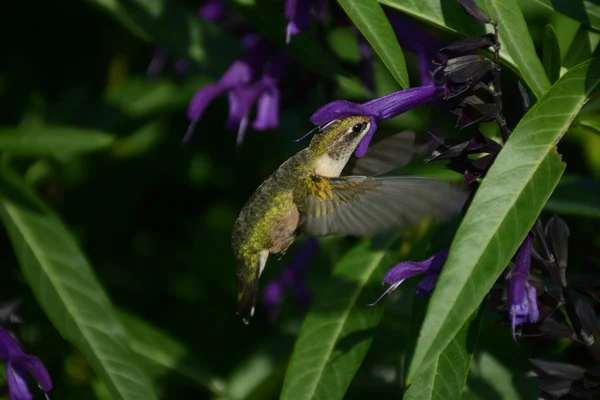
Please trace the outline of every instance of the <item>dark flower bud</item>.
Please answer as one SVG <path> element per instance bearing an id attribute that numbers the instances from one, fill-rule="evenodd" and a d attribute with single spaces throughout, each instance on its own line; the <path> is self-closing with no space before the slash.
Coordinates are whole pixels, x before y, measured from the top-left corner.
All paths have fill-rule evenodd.
<path id="1" fill-rule="evenodd" d="M 468 89 L 478 83 L 489 73 L 495 68 L 495 64 L 490 60 L 482 56 L 476 55 L 468 55 L 451 59 L 437 67 L 432 74 L 432 79 L 437 85 L 446 84 L 446 88 L 445 99 L 449 99 L 457 96 L 463 93 Z"/>
<path id="2" fill-rule="evenodd" d="M 486 103 L 477 96 L 471 95 L 463 99 L 460 103 L 457 109 L 452 110 L 452 113 L 458 116 L 457 123 L 458 127 L 464 128 L 476 123 L 490 121 L 496 119 L 499 115 L 499 108 L 497 104 L 491 103 Z"/>
<path id="3" fill-rule="evenodd" d="M 566 269 L 568 257 L 568 238 L 570 234 L 569 228 L 564 220 L 555 214 L 548 221 L 545 228 L 545 234 L 553 251 L 553 254 L 556 262 L 561 269 Z"/>
<path id="4" fill-rule="evenodd" d="M 528 360 L 533 364 L 535 370 L 527 374 L 530 377 L 550 377 L 568 380 L 577 380 L 583 378 L 586 370 L 579 366 L 565 363 L 548 361 L 539 359 L 532 359 Z"/>
<path id="5" fill-rule="evenodd" d="M 583 344 L 589 345 L 593 344 L 599 335 L 598 330 L 598 326 L 596 316 L 594 311 L 590 305 L 586 301 L 579 300 L 576 305 L 576 311 L 579 318 L 581 322 L 581 330 L 580 334 L 581 338 L 585 343 Z"/>
<path id="6" fill-rule="evenodd" d="M 472 17 L 479 22 L 484 23 L 490 23 L 491 19 L 478 7 L 474 0 L 459 0 L 459 2 L 465 11 Z"/>
<path id="7" fill-rule="evenodd" d="M 445 47 L 439 50 L 440 53 L 448 54 L 455 53 L 464 53 L 473 51 L 479 49 L 483 49 L 488 48 L 494 45 L 496 41 L 496 38 L 494 34 L 488 34 L 478 37 L 470 37 L 462 39 L 452 43 Z"/>

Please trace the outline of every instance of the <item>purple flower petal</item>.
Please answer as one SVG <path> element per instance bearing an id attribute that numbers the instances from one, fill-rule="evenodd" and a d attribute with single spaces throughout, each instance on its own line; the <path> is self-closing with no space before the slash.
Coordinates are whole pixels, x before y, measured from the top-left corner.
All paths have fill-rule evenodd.
<path id="1" fill-rule="evenodd" d="M 532 234 L 528 235 L 518 250 L 515 259 L 515 265 L 511 272 L 507 286 L 507 290 L 509 310 L 509 316 L 511 320 L 512 334 L 516 341 L 515 332 L 515 327 L 527 322 L 536 322 L 539 317 L 539 311 L 537 305 L 537 295 L 535 287 L 531 286 L 527 281 L 530 267 L 532 246 Z"/>
<path id="2" fill-rule="evenodd" d="M 198 15 L 202 18 L 208 21 L 215 23 L 219 21 L 223 16 L 226 10 L 226 6 L 223 0 L 208 0 L 198 9 Z"/>
<path id="3" fill-rule="evenodd" d="M 154 52 L 153 56 L 149 65 L 147 69 L 146 74 L 147 78 L 156 78 L 163 70 L 166 63 L 167 54 L 165 49 L 157 47 Z"/>
<path id="4" fill-rule="evenodd" d="M 308 29 L 310 25 L 310 12 L 311 0 L 286 0 L 285 11 L 285 16 L 289 22 L 286 28 L 286 43 L 289 44 L 291 37 L 296 35 L 303 31 Z"/>
<path id="5" fill-rule="evenodd" d="M 8 361 L 6 367 L 6 379 L 8 384 L 9 392 L 9 396 L 11 400 L 32 400 L 33 396 L 27 385 L 26 374 L 26 370 L 18 365 L 15 365 L 12 361 Z"/>
<path id="6" fill-rule="evenodd" d="M 276 128 L 279 126 L 279 113 L 280 93 L 278 88 L 275 86 L 268 89 L 258 98 L 257 105 L 257 115 L 255 120 L 252 125 L 255 130 L 260 131 Z"/>
<path id="7" fill-rule="evenodd" d="M 375 119 L 371 117 L 370 121 L 370 125 L 369 130 L 361 140 L 355 151 L 356 157 L 363 157 L 366 153 L 368 149 L 371 140 L 377 128 L 377 124 Z"/>
<path id="8" fill-rule="evenodd" d="M 52 390 L 53 387 L 51 379 L 48 372 L 42 363 L 37 357 L 26 355 L 15 359 L 14 361 L 20 365 L 29 372 L 36 381 L 40 387 L 44 392 L 48 392 Z"/>
<path id="9" fill-rule="evenodd" d="M 439 273 L 447 258 L 449 250 L 447 249 L 438 253 L 423 261 L 418 262 L 412 261 L 406 261 L 399 264 L 390 269 L 383 279 L 383 284 L 395 284 L 416 275 L 428 272 L 435 272 Z"/>

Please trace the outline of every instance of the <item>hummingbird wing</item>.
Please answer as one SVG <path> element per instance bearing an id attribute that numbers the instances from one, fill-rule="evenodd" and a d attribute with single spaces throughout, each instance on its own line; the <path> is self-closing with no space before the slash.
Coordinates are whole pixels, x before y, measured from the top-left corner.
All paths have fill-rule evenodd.
<path id="1" fill-rule="evenodd" d="M 406 165 L 416 156 L 424 156 L 430 149 L 431 145 L 427 143 L 421 144 L 416 143 L 416 132 L 408 130 L 396 133 L 370 145 L 367 154 L 363 157 L 359 158 L 353 157 L 349 160 L 341 174 L 344 175 L 356 175 L 373 176 L 382 174 Z"/>
<path id="2" fill-rule="evenodd" d="M 461 188 L 444 181 L 429 178 L 409 177 L 390 177 L 372 178 L 361 176 L 353 176 L 330 178 L 311 174 L 308 180 L 308 190 L 304 204 L 300 207 L 301 217 L 299 228 L 304 234 L 311 236 L 325 236 L 333 234 L 356 236 L 368 236 L 394 229 L 406 229 L 424 218 L 431 217 L 442 219 L 461 210 L 467 198 L 467 192 Z"/>

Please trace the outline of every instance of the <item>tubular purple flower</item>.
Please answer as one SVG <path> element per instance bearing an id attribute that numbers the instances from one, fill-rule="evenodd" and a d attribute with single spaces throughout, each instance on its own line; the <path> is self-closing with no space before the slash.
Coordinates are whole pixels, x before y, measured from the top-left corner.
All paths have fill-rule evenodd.
<path id="1" fill-rule="evenodd" d="M 416 294 L 420 296 L 426 296 L 430 295 L 434 288 L 442 268 L 445 263 L 448 256 L 449 249 L 445 249 L 425 260 L 420 262 L 412 261 L 406 261 L 398 264 L 390 269 L 383 279 L 382 285 L 391 285 L 374 303 L 368 304 L 373 307 L 386 295 L 397 289 L 399 285 L 407 279 L 423 273 L 423 276 L 418 284 Z"/>
<path id="2" fill-rule="evenodd" d="M 17 342 L 7 331 L 0 327 L 0 359 L 6 360 L 6 376 L 9 392 L 9 396 L 11 400 L 31 400 L 33 397 L 27 385 L 26 378 L 26 372 L 30 373 L 37 382 L 41 389 L 46 393 L 52 390 L 52 383 L 49 375 L 46 369 L 38 358 L 25 354 Z"/>
<path id="3" fill-rule="evenodd" d="M 528 279 L 531 259 L 532 245 L 533 240 L 531 234 L 528 235 L 518 250 L 516 256 L 515 265 L 511 272 L 507 286 L 509 313 L 513 338 L 516 340 L 515 331 L 515 327 L 526 322 L 535 323 L 539 317 L 539 311 L 537 305 L 537 298 L 536 289 L 528 283 Z"/>
<path id="4" fill-rule="evenodd" d="M 183 140 L 184 144 L 190 140 L 197 123 L 210 103 L 220 95 L 228 92 L 230 110 L 227 125 L 229 129 L 238 129 L 238 146 L 241 142 L 248 124 L 248 120 L 251 107 L 258 101 L 258 109 L 256 121 L 252 124 L 257 131 L 278 127 L 279 99 L 279 90 L 277 86 L 282 74 L 284 65 L 283 53 L 277 53 L 266 41 L 256 34 L 248 34 L 242 40 L 245 52 L 242 58 L 234 62 L 224 74 L 218 82 L 205 86 L 196 92 L 188 107 L 188 117 L 191 122 Z M 255 80 L 262 73 L 261 79 Z"/>
<path id="5" fill-rule="evenodd" d="M 393 118 L 411 109 L 415 108 L 441 96 L 444 92 L 444 88 L 436 86 L 421 87 L 411 88 L 386 95 L 382 97 L 374 99 L 365 103 L 355 103 L 347 101 L 334 101 L 322 107 L 311 116 L 311 122 L 316 125 L 322 125 L 338 119 L 359 115 L 371 117 L 370 128 L 366 135 L 364 136 L 355 153 L 358 158 L 364 156 L 374 133 L 377 128 L 377 121 Z"/>
<path id="6" fill-rule="evenodd" d="M 303 31 L 308 29 L 310 25 L 310 14 L 311 0 L 286 0 L 285 9 L 285 16 L 289 21 L 286 27 L 286 43 L 289 44 L 291 37 L 296 35 Z"/>

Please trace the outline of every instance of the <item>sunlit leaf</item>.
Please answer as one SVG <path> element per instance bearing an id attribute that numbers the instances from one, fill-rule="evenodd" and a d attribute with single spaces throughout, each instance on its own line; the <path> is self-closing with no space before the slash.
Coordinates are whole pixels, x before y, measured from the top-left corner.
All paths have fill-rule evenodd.
<path id="1" fill-rule="evenodd" d="M 402 50 L 399 45 L 392 27 L 381 7 L 376 0 L 337 0 L 357 27 L 362 33 L 382 60 L 401 87 L 404 88 L 409 88 L 408 74 L 404 57 Z"/>
<path id="2" fill-rule="evenodd" d="M 71 156 L 86 153 L 103 149 L 111 145 L 115 139 L 113 135 L 105 132 L 84 128 L 69 126 L 36 126 L 34 127 L 0 127 L 0 151 L 8 152 L 15 155 L 32 156 Z"/>
<path id="3" fill-rule="evenodd" d="M 561 60 L 559 44 L 557 38 L 556 33 L 552 25 L 548 24 L 545 28 L 543 47 L 543 65 L 549 80 L 552 84 L 559 78 L 560 74 Z"/>
<path id="4" fill-rule="evenodd" d="M 549 8 L 566 15 L 581 23 L 591 27 L 597 30 L 600 30 L 600 4 L 595 0 L 580 0 L 576 1 L 568 0 L 535 0 L 539 3 Z"/>
<path id="5" fill-rule="evenodd" d="M 176 372 L 189 379 L 198 385 L 216 394 L 223 394 L 226 389 L 225 382 L 209 370 L 208 366 L 200 364 L 200 361 L 193 358 L 187 347 L 157 327 L 130 313 L 120 312 L 119 317 L 126 330 L 131 349 L 136 353 L 140 361 L 140 365 L 144 366 L 150 376 L 161 376 L 170 371 Z"/>
<path id="6" fill-rule="evenodd" d="M 403 399 L 408 400 L 460 399 L 464 389 L 472 359 L 482 313 L 474 312 L 464 325 L 439 356 L 432 366 L 419 375 L 405 392 Z"/>
<path id="7" fill-rule="evenodd" d="M 285 378 L 281 399 L 288 400 L 322 398 L 330 400 L 342 399 L 354 375 L 360 366 L 370 346 L 375 329 L 379 322 L 383 311 L 382 307 L 368 308 L 367 304 L 377 297 L 378 292 L 373 287 L 379 289 L 384 272 L 392 263 L 390 247 L 394 241 L 394 236 L 385 236 L 363 242 L 345 255 L 336 265 L 330 279 L 331 283 L 323 289 L 313 303 L 300 331 Z"/>
<path id="8" fill-rule="evenodd" d="M 108 298 L 75 240 L 64 225 L 22 181 L 16 174 L 5 168 L 0 173 L 0 215 L 9 234 L 16 256 L 36 298 L 59 332 L 82 351 L 94 369 L 104 381 L 115 399 L 128 400 L 146 400 L 157 399 L 150 381 L 133 358 L 126 334 Z"/>
<path id="9" fill-rule="evenodd" d="M 595 91 L 600 80 L 600 66 L 597 58 L 570 70 L 552 88 L 521 120 L 480 186 L 453 241 L 448 259 L 431 299 L 420 333 L 413 358 L 408 370 L 408 382 L 412 381 L 423 371 L 436 360 L 484 298 L 527 234 L 559 180 L 565 167 L 555 146 L 590 95 Z"/>
<path id="10" fill-rule="evenodd" d="M 516 66 L 523 79 L 537 98 L 541 98 L 546 93 L 550 87 L 550 82 L 544 71 L 543 66 L 536 54 L 536 50 L 530 35 L 527 24 L 524 18 L 519 4 L 517 0 L 486 0 L 491 16 L 499 21 L 499 33 L 501 45 L 505 48 Z"/>

